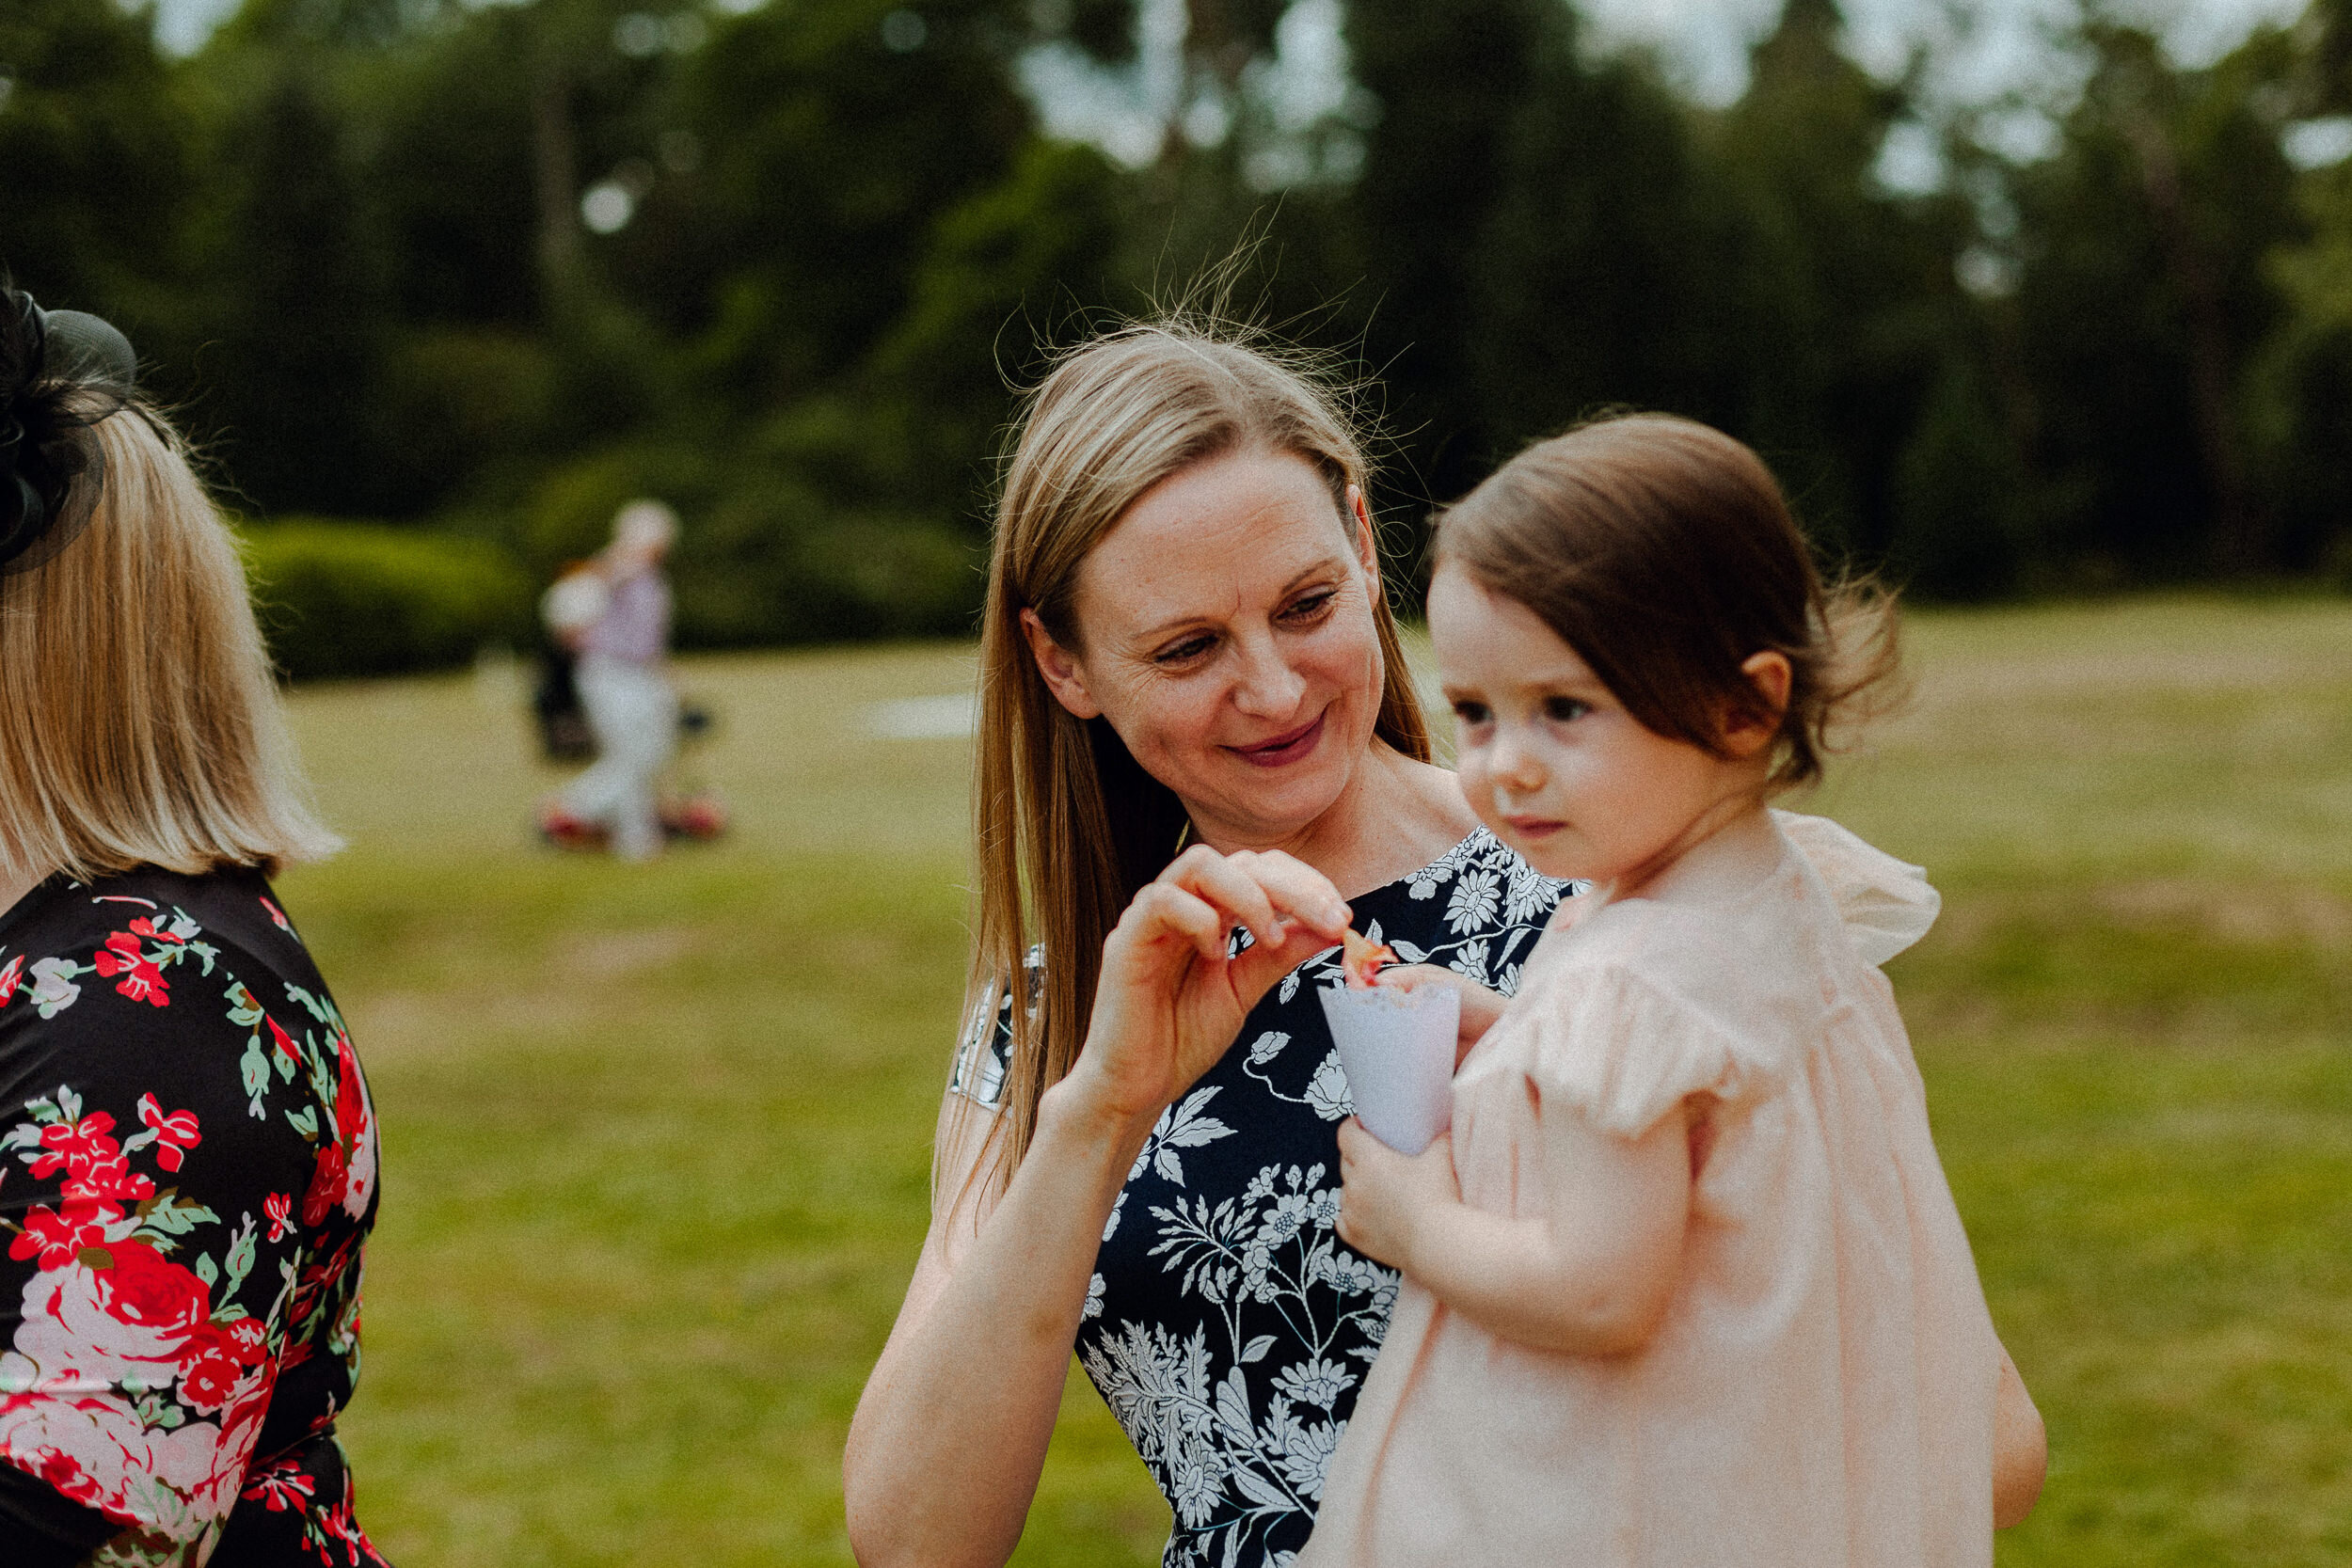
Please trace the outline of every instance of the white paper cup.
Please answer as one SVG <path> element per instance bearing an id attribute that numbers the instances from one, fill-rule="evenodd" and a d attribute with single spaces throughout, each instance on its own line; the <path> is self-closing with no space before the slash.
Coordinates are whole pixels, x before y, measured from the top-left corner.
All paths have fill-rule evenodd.
<path id="1" fill-rule="evenodd" d="M 1427 985 L 1409 991 L 1390 988 L 1325 987 L 1318 992 L 1358 1116 L 1375 1135 L 1400 1152 L 1418 1154 L 1449 1127 L 1460 1000 L 1459 992 L 1448 985 Z"/>

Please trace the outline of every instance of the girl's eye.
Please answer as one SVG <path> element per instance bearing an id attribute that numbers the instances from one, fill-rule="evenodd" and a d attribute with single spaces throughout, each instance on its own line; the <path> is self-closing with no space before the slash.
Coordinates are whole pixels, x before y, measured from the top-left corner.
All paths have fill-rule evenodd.
<path id="1" fill-rule="evenodd" d="M 1591 711 L 1589 705 L 1577 699 L 1561 696 L 1552 696 L 1544 700 L 1543 709 L 1546 719 L 1559 722 L 1571 721 Z"/>
<path id="2" fill-rule="evenodd" d="M 1467 726 L 1475 726 L 1486 722 L 1489 717 L 1489 710 L 1485 704 L 1466 700 L 1454 702 L 1453 710 L 1458 721 Z"/>

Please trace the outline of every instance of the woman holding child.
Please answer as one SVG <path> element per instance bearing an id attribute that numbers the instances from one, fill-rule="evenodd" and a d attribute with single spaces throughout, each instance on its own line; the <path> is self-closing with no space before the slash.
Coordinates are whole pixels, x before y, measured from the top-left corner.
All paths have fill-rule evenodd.
<path id="1" fill-rule="evenodd" d="M 938 1128 L 934 1220 L 898 1323 L 862 1399 L 845 1463 L 850 1531 L 862 1562 L 1001 1564 L 1011 1554 L 1037 1484 L 1073 1348 L 1159 1481 L 1175 1515 L 1168 1564 L 1285 1563 L 1307 1544 L 1347 1423 L 1398 1301 L 1388 1234 L 1403 1183 L 1350 1123 L 1351 1176 L 1343 1219 L 1340 1144 L 1350 1101 L 1312 990 L 1337 980 L 1335 946 L 1351 924 L 1405 959 L 1401 982 L 1461 987 L 1463 1052 L 1472 1053 L 1528 970 L 1580 863 L 1557 853 L 1527 860 L 1484 824 L 1455 775 L 1436 767 L 1385 598 L 1360 450 L 1328 392 L 1274 354 L 1173 325 L 1120 332 L 1070 355 L 1037 392 L 1005 483 L 986 611 L 977 808 L 981 894 L 972 1014 Z M 1892 862 L 1834 829 L 1800 832 L 1820 873 L 1897 929 L 1871 955 L 1881 958 L 1925 930 L 1933 897 Z M 1987 1322 L 1962 1380 L 1989 1423 L 2001 1356 Z M 1549 1561 L 1645 1560 L 1638 1541 L 1559 1542 Z M 1789 688 L 1765 683 L 1741 710 L 1774 708 L 1751 753 L 1773 754 Z M 1674 1126 L 1698 1173 L 1717 1132 L 1677 1099 Z M 1443 1141 L 1410 1167 L 1422 1186 L 1453 1180 Z M 1685 735 L 1669 742 L 1702 754 L 1718 737 Z M 1916 1561 L 1953 1560 L 1924 1537 Z"/>

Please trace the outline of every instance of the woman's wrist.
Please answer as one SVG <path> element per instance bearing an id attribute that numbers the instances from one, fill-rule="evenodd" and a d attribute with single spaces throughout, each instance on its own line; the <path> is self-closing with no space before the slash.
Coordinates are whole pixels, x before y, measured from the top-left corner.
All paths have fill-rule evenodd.
<path id="1" fill-rule="evenodd" d="M 1039 1105 L 1038 1139 L 1066 1146 L 1073 1154 L 1093 1154 L 1122 1180 L 1164 1107 L 1142 1109 L 1127 1105 L 1108 1093 L 1082 1067 L 1044 1090 Z"/>

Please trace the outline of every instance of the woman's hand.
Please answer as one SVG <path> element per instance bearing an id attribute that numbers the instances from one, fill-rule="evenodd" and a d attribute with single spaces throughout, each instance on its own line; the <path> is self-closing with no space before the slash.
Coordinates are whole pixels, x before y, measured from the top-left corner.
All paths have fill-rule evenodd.
<path id="1" fill-rule="evenodd" d="M 1339 1129 L 1343 1187 L 1341 1212 L 1336 1225 L 1343 1240 L 1358 1253 L 1411 1274 L 1414 1241 L 1420 1227 L 1449 1208 L 1459 1208 L 1461 1199 L 1448 1134 L 1441 1134 L 1419 1155 L 1407 1156 L 1383 1143 L 1352 1116 Z"/>
<path id="2" fill-rule="evenodd" d="M 1994 1481 L 1995 1528 L 2007 1529 L 2023 1522 L 2038 1500 L 2046 1478 L 2048 1454 L 2046 1432 L 2042 1418 L 2014 1364 L 2004 1346 L 1995 1404 Z"/>
<path id="3" fill-rule="evenodd" d="M 1430 964 L 1391 966 L 1380 971 L 1375 983 L 1408 991 L 1426 986 L 1442 986 L 1460 992 L 1460 1010 L 1455 1059 L 1457 1069 L 1475 1045 L 1500 1018 L 1509 1002 L 1504 996 L 1452 970 Z"/>
<path id="4" fill-rule="evenodd" d="M 1229 1050 L 1251 1007 L 1284 973 L 1340 942 L 1350 919 L 1347 907 L 1326 877 L 1280 851 L 1220 853 L 1196 845 L 1139 891 L 1106 941 L 1087 1043 L 1066 1084 L 1090 1105 L 1130 1123 L 1152 1119 Z M 1230 934 L 1238 925 L 1254 939 L 1240 954 L 1228 957 Z"/>

